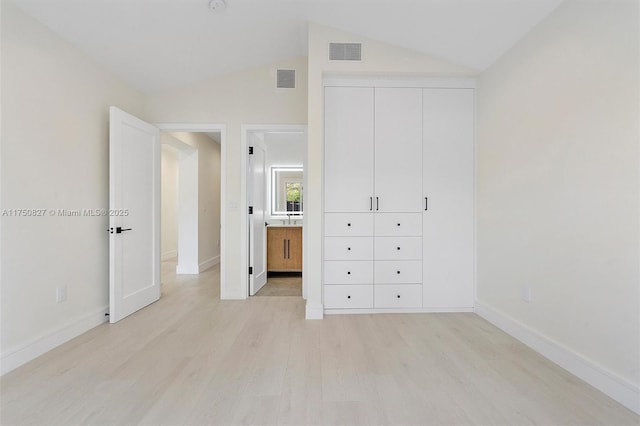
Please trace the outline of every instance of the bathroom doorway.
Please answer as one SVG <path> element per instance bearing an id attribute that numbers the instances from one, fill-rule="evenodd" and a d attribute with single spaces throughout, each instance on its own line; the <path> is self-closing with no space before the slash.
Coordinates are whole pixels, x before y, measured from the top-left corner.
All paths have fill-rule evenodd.
<path id="1" fill-rule="evenodd" d="M 247 281 L 247 296 L 287 296 L 304 297 L 306 293 L 304 289 L 304 233 L 304 189 L 306 182 L 305 170 L 307 151 L 307 139 L 306 126 L 259 126 L 243 126 L 243 147 L 246 153 L 243 176 L 246 190 L 246 202 L 247 212 L 244 229 L 245 233 L 242 238 L 246 243 Z"/>

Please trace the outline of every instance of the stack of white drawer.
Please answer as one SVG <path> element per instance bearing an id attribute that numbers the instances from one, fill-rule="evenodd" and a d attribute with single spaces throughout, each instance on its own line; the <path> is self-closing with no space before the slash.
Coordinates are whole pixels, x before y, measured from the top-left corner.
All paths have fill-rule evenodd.
<path id="1" fill-rule="evenodd" d="M 413 308 L 422 307 L 422 213 L 379 213 L 375 214 L 374 241 L 374 308 Z"/>
<path id="2" fill-rule="evenodd" d="M 374 301 L 373 281 L 374 265 L 374 240 L 373 236 L 374 224 L 372 213 L 326 213 L 325 218 L 324 260 L 324 300 L 325 308 L 331 309 L 340 308 L 372 308 Z"/>
<path id="3" fill-rule="evenodd" d="M 354 309 L 417 308 L 422 307 L 422 213 L 326 213 L 325 218 L 324 260 L 324 303 L 326 309 Z"/>

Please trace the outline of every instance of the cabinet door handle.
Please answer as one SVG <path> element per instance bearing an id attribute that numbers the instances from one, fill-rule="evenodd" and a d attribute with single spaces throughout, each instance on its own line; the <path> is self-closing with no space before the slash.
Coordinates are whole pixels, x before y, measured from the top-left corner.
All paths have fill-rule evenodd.
<path id="1" fill-rule="evenodd" d="M 379 197 L 376 197 L 376 211 L 380 210 L 379 209 Z"/>
<path id="2" fill-rule="evenodd" d="M 425 211 L 429 210 L 428 209 L 428 197 L 425 197 Z"/>
<path id="3" fill-rule="evenodd" d="M 399 295 L 397 295 L 398 300 L 400 298 L 402 297 Z"/>
<path id="4" fill-rule="evenodd" d="M 398 270 L 397 273 L 398 274 L 402 273 Z"/>
<path id="5" fill-rule="evenodd" d="M 370 211 L 374 210 L 373 209 L 373 197 L 370 197 Z"/>
<path id="6" fill-rule="evenodd" d="M 287 258 L 290 259 L 290 239 L 288 239 L 287 242 Z"/>
<path id="7" fill-rule="evenodd" d="M 283 258 L 285 259 L 287 258 L 286 249 L 286 239 L 284 239 L 283 242 Z"/>

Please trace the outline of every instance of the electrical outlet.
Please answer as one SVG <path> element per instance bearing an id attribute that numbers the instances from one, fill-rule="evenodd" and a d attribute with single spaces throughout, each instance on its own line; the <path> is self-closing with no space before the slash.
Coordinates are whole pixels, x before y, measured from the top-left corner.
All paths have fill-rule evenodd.
<path id="1" fill-rule="evenodd" d="M 524 302 L 528 303 L 532 303 L 533 300 L 532 295 L 532 291 L 531 287 L 527 286 L 526 285 L 523 289 L 522 298 Z"/>
<path id="2" fill-rule="evenodd" d="M 57 287 L 56 290 L 56 302 L 59 303 L 65 302 L 67 299 L 67 286 L 65 285 L 66 286 Z"/>

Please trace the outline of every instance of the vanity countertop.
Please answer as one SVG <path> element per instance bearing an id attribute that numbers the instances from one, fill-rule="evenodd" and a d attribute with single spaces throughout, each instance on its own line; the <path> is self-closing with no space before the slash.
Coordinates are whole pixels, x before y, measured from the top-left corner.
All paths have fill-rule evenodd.
<path id="1" fill-rule="evenodd" d="M 271 223 L 266 226 L 269 227 L 302 227 L 302 223 L 294 224 L 295 223 L 287 224 L 289 223 L 282 224 L 281 222 L 279 223 Z"/>

